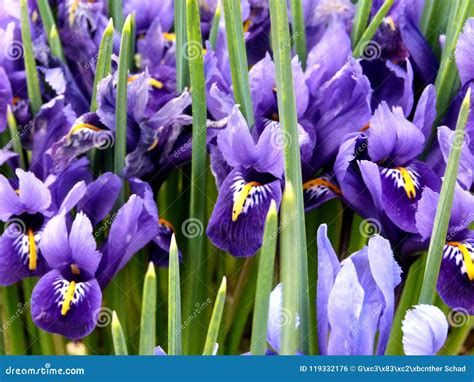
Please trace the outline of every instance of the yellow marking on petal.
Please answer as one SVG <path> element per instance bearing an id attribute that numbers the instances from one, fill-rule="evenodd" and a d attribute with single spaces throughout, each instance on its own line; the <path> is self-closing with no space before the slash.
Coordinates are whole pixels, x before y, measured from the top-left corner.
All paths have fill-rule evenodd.
<path id="1" fill-rule="evenodd" d="M 368 122 L 358 131 L 363 132 L 369 129 L 370 127 L 370 122 Z"/>
<path id="2" fill-rule="evenodd" d="M 172 231 L 175 232 L 174 226 L 167 220 L 162 218 L 159 218 L 159 224 L 164 226 L 168 228 Z"/>
<path id="3" fill-rule="evenodd" d="M 308 181 L 303 184 L 303 190 L 306 190 L 316 186 L 323 186 L 329 189 L 340 196 L 342 193 L 339 187 L 332 183 L 326 179 L 321 178 L 317 178 Z"/>
<path id="4" fill-rule="evenodd" d="M 20 190 L 19 189 L 15 189 L 15 193 L 18 195 L 20 195 Z"/>
<path id="5" fill-rule="evenodd" d="M 458 248 L 462 254 L 463 255 L 464 263 L 466 267 L 467 274 L 470 281 L 474 281 L 474 263 L 473 263 L 471 255 L 469 251 L 465 245 L 459 242 L 448 242 L 447 244 L 454 247 Z"/>
<path id="6" fill-rule="evenodd" d="M 396 26 L 394 21 L 392 17 L 387 17 L 386 16 L 385 21 L 390 27 L 394 32 L 396 30 Z"/>
<path id="7" fill-rule="evenodd" d="M 246 200 L 252 188 L 255 187 L 260 186 L 261 184 L 257 182 L 253 181 L 252 182 L 246 183 L 241 190 L 233 204 L 232 217 L 232 221 L 235 222 L 238 218 L 241 213 L 244 206 Z"/>
<path id="8" fill-rule="evenodd" d="M 34 271 L 36 269 L 37 265 L 37 251 L 34 234 L 33 230 L 29 228 L 27 231 L 28 238 L 29 254 L 29 269 L 30 271 Z"/>
<path id="9" fill-rule="evenodd" d="M 151 151 L 156 148 L 159 142 L 158 138 L 154 138 L 154 140 L 152 144 L 151 144 L 147 150 L 147 152 Z"/>
<path id="10" fill-rule="evenodd" d="M 17 96 L 14 96 L 12 99 L 12 105 L 14 105 L 14 106 L 18 104 L 21 100 L 21 98 Z"/>
<path id="11" fill-rule="evenodd" d="M 70 142 L 70 140 L 71 136 L 77 132 L 82 129 L 88 129 L 97 132 L 103 130 L 91 124 L 85 123 L 80 123 L 75 125 L 70 129 L 70 130 L 67 136 L 67 141 Z"/>
<path id="12" fill-rule="evenodd" d="M 148 84 L 158 89 L 164 88 L 163 87 L 163 83 L 160 81 L 153 78 L 149 78 L 148 80 Z M 127 82 L 129 84 L 134 81 L 138 78 L 138 75 L 133 75 L 128 77 Z"/>
<path id="13" fill-rule="evenodd" d="M 402 167 L 398 167 L 395 169 L 399 170 L 402 176 L 404 183 L 404 188 L 408 198 L 413 200 L 416 196 L 416 191 L 414 183 L 412 178 L 406 168 Z"/>
<path id="14" fill-rule="evenodd" d="M 167 32 L 163 33 L 163 38 L 168 41 L 176 41 L 176 34 L 174 33 L 170 33 Z"/>
<path id="15" fill-rule="evenodd" d="M 70 8 L 69 19 L 69 24 L 72 26 L 74 24 L 75 16 L 80 0 L 73 0 L 73 1 Z"/>
<path id="16" fill-rule="evenodd" d="M 243 27 L 244 32 L 248 32 L 250 28 L 252 23 L 251 20 L 252 19 L 248 19 L 244 22 Z"/>
<path id="17" fill-rule="evenodd" d="M 38 21 L 39 15 L 37 11 L 35 10 L 33 10 L 31 18 L 33 23 L 36 23 Z"/>
<path id="18" fill-rule="evenodd" d="M 67 289 L 64 299 L 61 311 L 61 315 L 65 316 L 70 309 L 70 305 L 72 301 L 74 295 L 75 289 L 75 285 L 76 285 L 75 281 L 71 281 Z"/>
<path id="19" fill-rule="evenodd" d="M 80 275 L 80 270 L 77 264 L 72 264 L 70 265 L 71 271 L 74 275 Z"/>

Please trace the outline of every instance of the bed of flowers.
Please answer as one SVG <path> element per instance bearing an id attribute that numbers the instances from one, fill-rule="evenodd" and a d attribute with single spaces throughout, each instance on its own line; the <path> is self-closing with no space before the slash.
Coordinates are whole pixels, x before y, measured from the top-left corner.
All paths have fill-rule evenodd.
<path id="1" fill-rule="evenodd" d="M 16 0 L 0 2 L 0 218 L 1 354 L 156 355 L 436 355 L 472 354 L 474 343 L 474 194 L 474 113 L 470 113 L 474 75 L 474 2 L 467 0 L 207 0 Z"/>

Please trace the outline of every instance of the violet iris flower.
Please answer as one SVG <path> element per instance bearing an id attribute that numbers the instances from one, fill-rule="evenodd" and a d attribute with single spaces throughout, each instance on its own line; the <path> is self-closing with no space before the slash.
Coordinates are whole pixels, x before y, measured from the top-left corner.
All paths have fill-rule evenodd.
<path id="1" fill-rule="evenodd" d="M 213 156 L 219 155 L 224 162 L 224 168 L 216 174 L 219 187 L 219 195 L 207 228 L 207 233 L 211 241 L 218 247 L 229 252 L 234 256 L 241 257 L 253 256 L 261 245 L 266 214 L 273 198 L 279 207 L 282 191 L 283 166 L 282 149 L 277 145 L 279 130 L 273 125 L 268 125 L 257 140 L 252 137 L 245 120 L 236 105 L 224 128 L 217 136 L 217 153 L 211 154 Z"/>
<path id="2" fill-rule="evenodd" d="M 440 180 L 430 167 L 416 159 L 422 152 L 425 146 L 435 114 L 426 107 L 427 99 L 435 96 L 430 85 L 424 92 L 418 104 L 413 123 L 407 120 L 404 116 L 402 108 L 398 107 L 391 108 L 384 102 L 378 107 L 365 131 L 347 136 L 345 140 L 341 145 L 335 165 L 335 172 L 346 201 L 365 217 L 368 213 L 374 215 L 377 219 L 384 220 L 385 215 L 396 227 L 406 232 L 413 233 L 418 233 L 415 223 L 415 214 L 422 192 L 425 187 L 438 191 L 440 187 Z M 367 206 L 373 206 L 369 213 Z"/>
<path id="3" fill-rule="evenodd" d="M 385 239 L 377 235 L 371 238 L 366 246 L 340 263 L 328 238 L 326 225 L 321 225 L 317 233 L 318 251 L 317 311 L 319 351 L 323 355 L 373 355 L 376 341 L 376 333 L 378 332 L 376 351 L 378 355 L 384 354 L 391 328 L 395 305 L 394 289 L 401 281 L 401 270 L 394 259 L 389 242 Z"/>
<path id="4" fill-rule="evenodd" d="M 467 229 L 474 218 L 474 196 L 457 185 L 455 190 L 447 237 L 443 250 L 443 256 L 437 284 L 437 290 L 439 295 L 448 306 L 455 310 L 467 311 L 469 315 L 474 315 L 474 301 L 473 297 L 474 289 L 474 231 Z M 425 189 L 419 202 L 418 210 L 416 214 L 416 226 L 422 238 L 426 240 L 430 239 L 439 198 L 439 194 L 433 190 Z"/>

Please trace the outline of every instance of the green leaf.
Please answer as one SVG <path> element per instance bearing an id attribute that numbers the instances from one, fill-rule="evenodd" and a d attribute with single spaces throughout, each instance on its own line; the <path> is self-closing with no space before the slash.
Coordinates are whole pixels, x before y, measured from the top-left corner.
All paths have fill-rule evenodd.
<path id="1" fill-rule="evenodd" d="M 121 30 L 123 25 L 123 1 L 121 0 L 108 0 L 108 7 L 110 15 L 113 18 L 115 26 L 117 30 Z"/>
<path id="2" fill-rule="evenodd" d="M 20 137 L 17 126 L 16 120 L 9 104 L 7 107 L 7 123 L 9 130 L 11 139 L 11 143 L 15 152 L 18 154 L 21 168 L 26 170 L 26 163 Z"/>
<path id="3" fill-rule="evenodd" d="M 247 54 L 245 44 L 243 27 L 240 4 L 240 0 L 223 0 L 223 6 L 225 22 L 227 41 L 229 56 L 229 62 L 232 76 L 232 80 L 235 102 L 241 106 L 241 110 L 248 123 L 249 128 L 252 128 L 254 124 L 254 119 L 248 74 Z"/>
<path id="4" fill-rule="evenodd" d="M 283 227 L 281 231 L 280 245 L 281 261 L 281 279 L 283 286 L 283 296 L 282 311 L 281 334 L 280 355 L 295 355 L 298 349 L 298 330 L 297 326 L 298 308 L 299 301 L 298 296 L 299 290 L 298 285 L 300 276 L 298 263 L 294 260 L 295 250 L 295 237 L 298 237 L 297 225 L 293 223 L 294 219 L 294 212 L 297 208 L 297 203 L 295 193 L 291 182 L 287 180 L 282 199 L 281 210 L 281 219 Z"/>
<path id="5" fill-rule="evenodd" d="M 35 59 L 31 37 L 29 14 L 28 7 L 28 0 L 20 0 L 21 32 L 23 47 L 24 62 L 25 66 L 27 87 L 28 96 L 33 113 L 37 114 L 42 104 L 42 100 L 37 69 Z"/>
<path id="6" fill-rule="evenodd" d="M 385 1 L 373 18 L 367 28 L 362 35 L 356 46 L 354 47 L 353 52 L 354 57 L 360 57 L 363 53 L 365 48 L 370 42 L 380 25 L 392 6 L 395 0 L 385 0 Z"/>
<path id="7" fill-rule="evenodd" d="M 92 93 L 90 110 L 93 112 L 97 110 L 97 87 L 100 81 L 104 78 L 110 73 L 111 63 L 111 58 L 113 47 L 113 35 L 114 31 L 113 26 L 113 19 L 111 18 L 108 23 L 103 33 L 97 57 L 96 69 Z"/>
<path id="8" fill-rule="evenodd" d="M 447 22 L 446 16 L 449 12 L 450 2 L 445 0 L 426 0 L 420 24 L 420 29 L 436 56 L 439 57 L 441 52 L 441 46 L 440 48 L 439 38 L 441 34 L 445 34 Z"/>
<path id="9" fill-rule="evenodd" d="M 181 355 L 182 351 L 181 326 L 181 299 L 180 282 L 179 265 L 178 250 L 174 233 L 171 240 L 169 259 L 169 287 L 168 291 L 169 295 L 168 300 L 168 355 Z"/>
<path id="10" fill-rule="evenodd" d="M 128 15 L 123 26 L 119 58 L 117 92 L 115 111 L 116 111 L 116 127 L 114 149 L 114 171 L 116 174 L 120 174 L 125 164 L 126 148 L 127 113 L 127 95 L 128 73 L 131 52 L 132 16 Z"/>
<path id="11" fill-rule="evenodd" d="M 215 303 L 211 318 L 208 329 L 208 331 L 204 348 L 203 355 L 213 355 L 222 317 L 225 303 L 226 293 L 226 277 L 224 277 L 221 284 L 217 294 Z"/>
<path id="12" fill-rule="evenodd" d="M 356 7 L 356 12 L 353 21 L 353 25 L 351 35 L 352 46 L 356 46 L 360 39 L 367 25 L 370 16 L 370 12 L 372 7 L 372 0 L 358 0 Z"/>
<path id="13" fill-rule="evenodd" d="M 139 354 L 142 355 L 150 355 L 154 354 L 154 348 L 156 345 L 156 309 L 157 287 L 157 282 L 154 264 L 150 262 L 145 278 L 143 291 L 142 306 L 140 325 L 140 331 Z"/>
<path id="14" fill-rule="evenodd" d="M 25 309 L 27 308 L 26 304 L 22 303 L 18 289 L 20 285 L 10 285 L 12 286 L 2 287 L 2 315 L 3 321 L 2 330 L 5 341 L 5 351 L 7 355 L 25 355 L 28 349 L 25 339 L 25 334 L 23 330 L 23 324 L 21 319 L 12 319 L 18 315 L 19 309 Z"/>
<path id="15" fill-rule="evenodd" d="M 175 0 L 174 5 L 174 27 L 176 38 L 176 82 L 177 92 L 181 93 L 188 83 L 189 69 L 187 59 L 187 47 L 186 40 L 187 42 L 186 29 L 186 0 Z"/>
<path id="16" fill-rule="evenodd" d="M 453 200 L 454 192 L 457 180 L 458 168 L 464 136 L 464 132 L 469 113 L 471 91 L 469 88 L 462 103 L 458 118 L 454 137 L 442 185 L 430 242 L 427 261 L 423 279 L 423 283 L 419 299 L 419 304 L 433 304 L 436 291 L 436 285 L 440 269 L 442 259 L 443 249 L 446 239 Z"/>
<path id="17" fill-rule="evenodd" d="M 128 353 L 125 336 L 120 322 L 115 311 L 113 311 L 112 316 L 111 328 L 113 344 L 114 346 L 114 350 L 116 355 L 128 355 Z"/>
<path id="18" fill-rule="evenodd" d="M 304 208 L 300 152 L 298 136 L 298 127 L 291 61 L 291 53 L 289 43 L 289 32 L 286 2 L 277 0 L 270 0 L 270 7 L 271 31 L 275 66 L 278 107 L 283 136 L 285 163 L 285 176 L 287 181 L 297 187 L 294 191 L 294 196 L 296 200 L 296 206 L 293 212 L 293 223 L 291 229 L 295 230 L 292 253 L 299 268 L 299 285 L 298 290 L 300 325 L 300 350 L 305 354 L 309 354 L 310 324 L 309 318 L 310 314 L 309 301 L 308 272 Z"/>
<path id="19" fill-rule="evenodd" d="M 266 219 L 262 246 L 260 251 L 259 260 L 258 273 L 253 320 L 251 339 L 251 355 L 264 355 L 267 348 L 267 330 L 269 299 L 273 282 L 274 263 L 275 257 L 277 237 L 277 230 L 278 214 L 275 202 L 276 201 L 272 200 Z"/>
<path id="20" fill-rule="evenodd" d="M 451 311 L 449 315 L 454 326 L 451 330 L 447 340 L 441 349 L 438 353 L 438 355 L 458 355 L 461 351 L 472 329 L 474 329 L 474 317 L 460 311 Z"/>
<path id="21" fill-rule="evenodd" d="M 49 43 L 52 54 L 54 56 L 60 59 L 65 63 L 66 61 L 64 56 L 62 47 L 59 35 L 55 24 L 53 24 L 50 30 L 49 39 Z"/>
<path id="22" fill-rule="evenodd" d="M 303 70 L 306 66 L 307 51 L 306 44 L 306 37 L 305 24 L 302 5 L 302 0 L 291 0 L 292 27 L 292 38 L 296 53 L 301 63 Z"/>
<path id="23" fill-rule="evenodd" d="M 221 0 L 218 0 L 216 6 L 211 28 L 209 40 L 212 48 L 214 50 L 216 49 L 216 45 L 221 17 Z"/>
<path id="24" fill-rule="evenodd" d="M 192 146 L 190 206 L 190 217 L 184 224 L 195 225 L 198 229 L 198 234 L 188 238 L 188 251 L 189 259 L 187 292 L 185 308 L 186 317 L 190 316 L 195 308 L 196 304 L 200 304 L 204 299 L 206 286 L 201 280 L 205 279 L 204 272 L 204 251 L 205 247 L 204 236 L 204 224 L 207 220 L 206 211 L 206 196 L 203 192 L 206 188 L 207 153 L 206 148 L 206 124 L 207 114 L 204 69 L 198 0 L 187 0 L 186 4 L 187 48 L 187 56 L 189 65 L 191 85 L 193 121 L 192 134 Z M 203 319 L 201 314 L 184 330 L 186 353 L 193 354 L 199 353 L 202 348 L 203 335 L 201 323 Z"/>
<path id="25" fill-rule="evenodd" d="M 392 326 L 385 354 L 388 355 L 404 355 L 402 340 L 403 338 L 402 323 L 408 310 L 417 304 L 417 298 L 418 298 L 423 280 L 423 275 L 426 262 L 426 255 L 425 254 L 410 266 L 408 274 L 404 283 L 403 291 L 400 299 L 393 319 Z"/>

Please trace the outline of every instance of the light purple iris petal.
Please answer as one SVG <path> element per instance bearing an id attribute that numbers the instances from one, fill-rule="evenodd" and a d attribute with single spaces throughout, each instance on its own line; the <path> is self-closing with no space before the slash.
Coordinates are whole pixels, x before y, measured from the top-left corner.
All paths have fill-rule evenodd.
<path id="1" fill-rule="evenodd" d="M 154 349 L 154 355 L 157 356 L 167 356 L 167 353 L 163 350 L 161 346 L 156 346 Z"/>
<path id="2" fill-rule="evenodd" d="M 13 215 L 20 214 L 23 210 L 23 205 L 15 192 L 6 178 L 2 175 L 0 175 L 0 198 L 2 201 L 0 204 L 0 220 L 5 221 L 9 219 Z"/>
<path id="3" fill-rule="evenodd" d="M 376 163 L 367 160 L 363 160 L 358 162 L 359 168 L 361 172 L 362 178 L 370 193 L 374 204 L 378 210 L 383 210 L 382 199 L 382 186 L 379 167 Z"/>
<path id="4" fill-rule="evenodd" d="M 65 315 L 61 314 L 62 306 L 65 291 L 70 284 L 70 280 L 66 280 L 58 270 L 52 270 L 41 278 L 36 285 L 33 291 L 31 301 L 31 312 L 34 323 L 40 328 L 46 331 L 63 335 L 74 340 L 80 339 L 92 332 L 96 325 L 101 305 L 102 293 L 97 280 L 93 279 L 83 282 L 77 282 L 75 286 L 75 294 L 69 309 Z"/>
<path id="5" fill-rule="evenodd" d="M 84 181 L 79 181 L 81 182 L 76 183 L 68 193 L 61 204 L 59 211 L 62 212 L 68 212 L 77 205 L 78 202 L 82 199 L 86 192 L 87 187 Z"/>
<path id="6" fill-rule="evenodd" d="M 461 157 L 458 169 L 458 182 L 466 189 L 470 189 L 473 181 L 474 156 L 469 149 L 466 141 L 458 142 L 459 139 L 454 131 L 445 126 L 440 126 L 438 129 L 438 140 L 440 149 L 445 163 L 447 163 L 451 149 L 455 145 L 462 144 L 461 153 Z"/>
<path id="7" fill-rule="evenodd" d="M 327 355 L 327 344 L 329 324 L 328 317 L 328 301 L 333 285 L 335 279 L 341 267 L 339 261 L 331 244 L 327 236 L 327 226 L 323 223 L 319 228 L 317 234 L 318 260 L 317 301 L 316 299 L 317 312 L 318 334 L 318 341 L 320 353 L 323 355 Z"/>
<path id="8" fill-rule="evenodd" d="M 65 214 L 60 214 L 53 217 L 46 225 L 43 232 L 40 244 L 40 249 L 43 255 L 50 267 L 59 269 L 70 263 L 71 265 L 72 255 L 69 243 L 65 217 Z"/>
<path id="9" fill-rule="evenodd" d="M 383 312 L 380 318 L 379 336 L 378 339 L 377 354 L 382 355 L 384 353 L 389 337 L 392 324 L 395 304 L 394 297 L 394 289 L 401 281 L 401 269 L 395 261 L 389 242 L 385 239 L 378 235 L 371 238 L 368 245 L 368 257 L 370 265 L 370 269 L 373 277 L 378 287 L 383 294 L 384 302 Z"/>
<path id="10" fill-rule="evenodd" d="M 436 90 L 433 84 L 429 84 L 424 90 L 418 102 L 413 119 L 413 123 L 422 131 L 425 137 L 425 142 L 429 138 L 436 116 Z"/>
<path id="11" fill-rule="evenodd" d="M 275 67 L 269 53 L 267 53 L 264 58 L 255 64 L 249 71 L 249 81 L 254 109 L 256 119 L 260 118 L 265 115 L 275 102 L 275 95 L 274 91 L 275 83 Z"/>
<path id="12" fill-rule="evenodd" d="M 258 171 L 262 173 L 267 173 L 271 174 L 277 178 L 281 179 L 283 175 L 284 167 L 282 151 L 278 143 L 285 139 L 284 138 L 283 133 L 279 124 L 275 123 L 270 123 L 265 128 L 261 135 L 255 148 L 255 154 L 257 159 L 253 167 Z"/>
<path id="13" fill-rule="evenodd" d="M 403 337 L 402 341 L 405 355 L 435 355 L 441 348 L 447 339 L 448 323 L 446 318 L 441 310 L 435 306 L 422 304 L 416 306 L 412 309 L 407 311 L 405 318 L 402 324 Z"/>
<path id="14" fill-rule="evenodd" d="M 296 109 L 298 118 L 302 117 L 306 111 L 308 107 L 309 99 L 309 90 L 306 83 L 304 73 L 297 55 L 291 60 L 293 78 L 294 94 L 295 92 Z"/>
<path id="15" fill-rule="evenodd" d="M 103 220 L 110 211 L 115 203 L 119 194 L 121 187 L 121 181 L 119 177 L 113 173 L 107 172 L 100 176 L 95 181 L 88 185 L 84 198 L 82 198 L 78 204 L 77 211 L 83 211 L 90 219 L 94 226 L 98 224 L 102 220 Z"/>
<path id="16" fill-rule="evenodd" d="M 269 302 L 269 306 L 267 328 L 267 340 L 270 345 L 275 351 L 280 352 L 280 343 L 281 333 L 282 319 L 284 322 L 285 317 L 282 317 L 283 287 L 280 282 L 273 290 L 270 294 Z"/>
<path id="17" fill-rule="evenodd" d="M 26 172 L 21 169 L 17 169 L 16 173 L 19 179 L 19 200 L 23 203 L 25 210 L 29 213 L 46 212 L 51 203 L 51 195 L 49 190 L 46 185 L 31 172 Z"/>
<path id="18" fill-rule="evenodd" d="M 7 151 L 3 149 L 1 149 L 0 152 L 0 166 L 1 166 L 7 161 L 10 159 L 18 156 L 18 154 L 10 151 Z"/>
<path id="19" fill-rule="evenodd" d="M 472 18 L 467 19 L 463 30 L 458 39 L 455 52 L 456 63 L 458 68 L 460 77 L 463 85 L 469 81 L 474 79 L 474 63 L 472 59 L 472 53 L 474 49 L 474 18 L 470 17 Z"/>
<path id="20" fill-rule="evenodd" d="M 356 270 L 353 263 L 349 258 L 344 263 L 341 269 L 335 279 L 333 287 L 329 295 L 328 302 L 328 316 L 331 332 L 329 337 L 328 352 L 329 355 L 353 355 L 357 353 L 355 338 L 363 304 L 365 292 L 358 280 Z"/>
<path id="21" fill-rule="evenodd" d="M 0 132 L 2 132 L 6 129 L 7 125 L 7 120 L 6 116 L 7 112 L 7 105 L 11 104 L 12 96 L 12 91 L 8 77 L 3 67 L 0 67 Z"/>
<path id="22" fill-rule="evenodd" d="M 434 221 L 436 214 L 436 210 L 439 198 L 439 194 L 436 192 L 426 187 L 423 191 L 422 196 L 418 203 L 418 207 L 415 215 L 416 225 L 417 230 L 423 240 L 428 239 L 431 235 Z"/>

